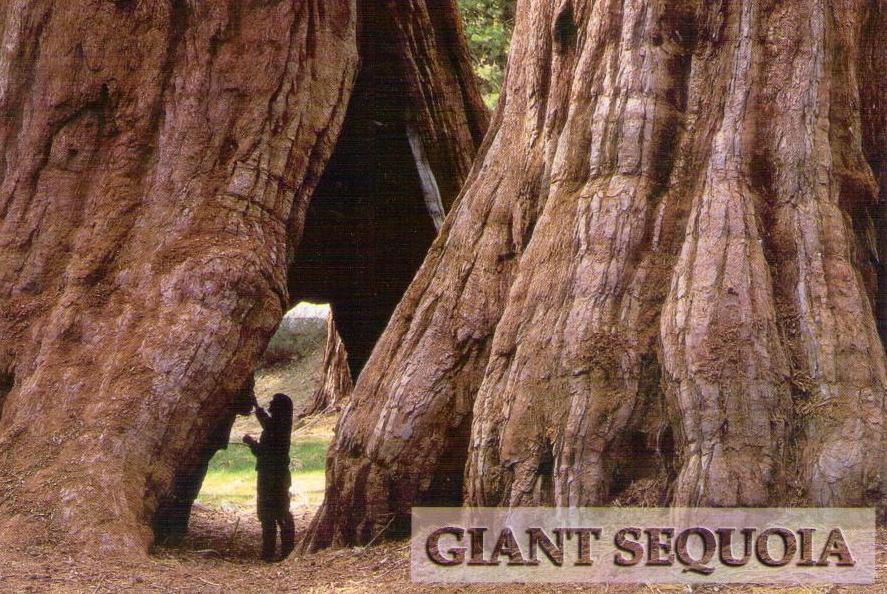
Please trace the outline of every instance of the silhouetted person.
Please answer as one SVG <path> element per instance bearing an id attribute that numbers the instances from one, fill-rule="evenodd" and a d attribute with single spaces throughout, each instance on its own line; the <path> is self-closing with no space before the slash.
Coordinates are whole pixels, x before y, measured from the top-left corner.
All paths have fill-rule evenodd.
<path id="1" fill-rule="evenodd" d="M 294 549 L 295 529 L 293 516 L 290 512 L 290 498 L 289 491 L 291 484 L 289 449 L 291 438 L 293 406 L 290 398 L 284 394 L 275 394 L 272 399 L 268 413 L 255 402 L 255 412 L 263 430 L 258 442 L 251 435 L 245 435 L 243 439 L 257 459 L 258 491 L 257 514 L 262 526 L 262 559 L 268 561 L 285 559 Z M 281 545 L 280 557 L 276 557 L 275 553 L 278 525 L 280 529 Z"/>

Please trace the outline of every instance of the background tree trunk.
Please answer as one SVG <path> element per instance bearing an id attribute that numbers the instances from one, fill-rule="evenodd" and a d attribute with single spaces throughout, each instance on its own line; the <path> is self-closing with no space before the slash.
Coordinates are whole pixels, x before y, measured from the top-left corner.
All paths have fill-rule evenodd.
<path id="1" fill-rule="evenodd" d="M 347 352 L 336 328 L 333 316 L 330 314 L 327 319 L 327 330 L 326 345 L 322 364 L 323 376 L 321 384 L 314 393 L 312 401 L 298 416 L 303 417 L 334 410 L 339 410 L 347 403 L 353 389 L 353 383 L 347 361 Z"/>
<path id="2" fill-rule="evenodd" d="M 660 0 L 521 0 L 506 82 L 485 146 L 460 199 L 368 362 L 337 430 L 328 461 L 327 495 L 304 546 L 309 548 L 366 542 L 383 530 L 405 531 L 410 505 L 467 503 L 478 505 L 606 505 L 643 481 L 657 490 L 656 500 L 685 505 L 758 505 L 784 503 L 883 506 L 885 491 L 884 445 L 885 359 L 876 324 L 878 260 L 876 227 L 885 172 L 886 48 L 877 38 L 884 30 L 887 4 L 878 0 L 823 2 Z"/>
<path id="3" fill-rule="evenodd" d="M 292 266 L 312 191 L 318 184 L 345 118 L 358 70 L 357 22 L 367 36 L 367 11 L 348 0 L 242 2 L 238 0 L 8 1 L 0 3 L 2 18 L 0 156 L 0 407 L 0 544 L 70 541 L 108 553 L 144 551 L 154 538 L 180 535 L 211 455 L 226 442 L 235 413 L 246 411 L 242 397 L 256 362 L 292 298 L 287 288 L 299 271 Z M 486 118 L 468 72 L 454 3 L 389 2 L 395 22 L 414 26 L 391 42 L 399 64 L 410 63 L 416 74 L 375 82 L 400 85 L 412 126 L 425 143 L 431 170 L 441 188 L 459 187 Z M 391 169 L 417 168 L 412 156 L 408 163 L 389 163 Z"/>

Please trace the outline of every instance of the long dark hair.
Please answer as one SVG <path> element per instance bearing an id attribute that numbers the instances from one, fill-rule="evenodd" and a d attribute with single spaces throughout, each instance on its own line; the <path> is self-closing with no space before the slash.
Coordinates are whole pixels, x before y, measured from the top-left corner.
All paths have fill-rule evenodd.
<path id="1" fill-rule="evenodd" d="M 293 403 L 288 395 L 281 393 L 277 393 L 272 398 L 269 408 L 269 412 L 272 418 L 274 425 L 283 429 L 288 433 L 292 431 Z"/>

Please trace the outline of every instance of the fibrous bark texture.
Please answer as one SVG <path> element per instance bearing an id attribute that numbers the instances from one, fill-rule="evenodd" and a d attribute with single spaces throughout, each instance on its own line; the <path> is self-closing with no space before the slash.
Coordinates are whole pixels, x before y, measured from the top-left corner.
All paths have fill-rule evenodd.
<path id="1" fill-rule="evenodd" d="M 376 26 L 352 0 L 243 1 L 141 0 L 135 1 L 9 0 L 0 3 L 0 110 L 0 475 L 0 544 L 63 540 L 106 552 L 144 551 L 155 537 L 179 537 L 211 455 L 225 445 L 235 413 L 248 411 L 249 378 L 272 332 L 295 298 L 288 292 L 299 272 L 294 257 L 311 195 L 326 170 L 341 129 L 367 123 L 346 121 L 361 49 L 356 32 Z M 410 125 L 424 141 L 430 168 L 443 193 L 460 185 L 486 117 L 467 73 L 454 2 L 388 2 L 394 22 L 412 26 L 406 34 L 388 40 L 396 73 L 409 64 L 415 76 L 397 78 Z M 362 87 L 370 93 L 375 83 L 361 70 Z M 388 164 L 392 170 L 417 166 L 411 154 L 407 164 Z"/>
<path id="2" fill-rule="evenodd" d="M 0 472 L 4 499 L 1 534 L 22 534 L 40 523 L 112 549 L 144 549 L 151 540 L 152 518 L 183 466 L 228 414 L 231 401 L 287 306 L 286 271 L 288 240 L 302 226 L 297 205 L 305 203 L 323 168 L 343 119 L 356 65 L 354 14 L 349 2 L 169 2 L 9 2 L 3 6 L 3 113 L 2 252 L 0 268 L 2 368 L 15 379 L 0 416 Z"/>
<path id="3" fill-rule="evenodd" d="M 347 403 L 353 388 L 353 382 L 347 360 L 347 352 L 337 331 L 332 313 L 327 317 L 327 328 L 326 345 L 322 364 L 323 370 L 323 375 L 320 386 L 316 390 L 310 403 L 298 416 L 303 417 L 330 411 L 338 411 Z"/>
<path id="4" fill-rule="evenodd" d="M 339 426 L 329 459 L 326 499 L 306 541 L 307 548 L 365 542 L 386 529 L 404 529 L 410 505 L 433 503 L 488 505 L 595 505 L 608 503 L 639 482 L 663 486 L 657 500 L 683 505 L 880 505 L 884 503 L 885 358 L 876 323 L 879 275 L 877 222 L 885 176 L 885 46 L 877 38 L 884 30 L 887 5 L 882 1 L 521 0 L 518 9 L 507 79 L 492 126 L 466 187 L 367 364 Z"/>

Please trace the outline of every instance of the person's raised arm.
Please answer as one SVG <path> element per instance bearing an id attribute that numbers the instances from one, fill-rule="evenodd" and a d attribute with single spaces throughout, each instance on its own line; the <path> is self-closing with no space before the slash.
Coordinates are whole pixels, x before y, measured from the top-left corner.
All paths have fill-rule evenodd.
<path id="1" fill-rule="evenodd" d="M 270 415 L 261 407 L 256 403 L 255 406 L 255 413 L 258 420 L 263 429 L 267 429 L 270 421 Z"/>

